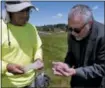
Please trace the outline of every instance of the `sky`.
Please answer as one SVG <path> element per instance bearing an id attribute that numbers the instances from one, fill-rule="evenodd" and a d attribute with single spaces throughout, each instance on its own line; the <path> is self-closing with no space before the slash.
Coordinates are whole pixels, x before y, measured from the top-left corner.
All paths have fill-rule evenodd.
<path id="1" fill-rule="evenodd" d="M 102 23 L 104 23 L 104 2 L 98 2 L 100 1 L 95 2 L 97 1 L 93 2 L 93 1 L 91 2 L 87 1 L 89 2 L 85 1 L 73 1 L 75 2 L 71 1 L 32 1 L 32 4 L 40 10 L 38 12 L 33 10 L 32 11 L 31 15 L 30 13 L 30 18 L 29 22 L 33 24 L 34 25 L 39 26 L 51 24 L 66 23 L 67 25 L 68 14 L 73 6 L 77 4 L 83 4 L 87 5 L 92 9 L 93 13 L 93 15 L 95 19 L 96 20 Z M 4 5 L 1 6 L 4 8 Z"/>

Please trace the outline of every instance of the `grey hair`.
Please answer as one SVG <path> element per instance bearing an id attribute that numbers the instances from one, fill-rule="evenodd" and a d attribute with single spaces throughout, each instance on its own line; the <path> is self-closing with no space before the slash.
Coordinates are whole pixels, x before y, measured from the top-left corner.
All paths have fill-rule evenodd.
<path id="1" fill-rule="evenodd" d="M 85 22 L 90 22 L 88 21 L 93 20 L 93 16 L 92 11 L 87 5 L 77 4 L 79 5 L 75 5 L 74 8 L 73 6 L 71 12 L 69 14 L 69 19 L 72 15 L 76 16 L 79 15 L 83 16 L 83 18 Z"/>

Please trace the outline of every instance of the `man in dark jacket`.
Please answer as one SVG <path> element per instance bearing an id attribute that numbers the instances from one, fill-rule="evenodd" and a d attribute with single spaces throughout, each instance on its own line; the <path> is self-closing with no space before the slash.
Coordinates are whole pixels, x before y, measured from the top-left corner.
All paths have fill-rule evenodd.
<path id="1" fill-rule="evenodd" d="M 104 25 L 100 23 L 95 21 L 92 14 L 91 10 L 88 6 L 84 5 L 78 5 L 74 6 L 69 14 L 68 19 L 68 51 L 65 59 L 65 63 L 59 62 L 54 62 L 53 65 L 54 74 L 64 76 L 72 76 L 71 85 L 74 88 L 74 87 L 76 88 L 80 87 L 79 88 L 83 87 L 81 88 L 105 88 L 105 34 L 104 36 L 105 32 Z"/>

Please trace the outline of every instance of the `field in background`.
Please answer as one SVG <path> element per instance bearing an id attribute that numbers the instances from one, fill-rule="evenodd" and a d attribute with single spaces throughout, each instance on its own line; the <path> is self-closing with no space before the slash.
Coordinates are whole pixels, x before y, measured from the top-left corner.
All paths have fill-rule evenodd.
<path id="1" fill-rule="evenodd" d="M 71 77 L 62 77 L 56 76 L 53 74 L 52 67 L 52 62 L 55 61 L 64 61 L 65 56 L 67 51 L 67 34 L 65 33 L 40 33 L 40 36 L 42 40 L 43 44 L 42 49 L 43 47 L 44 61 L 45 65 L 45 69 L 46 75 L 47 73 L 50 77 L 51 78 L 50 87 L 55 87 L 59 88 L 57 87 L 61 88 L 60 87 L 64 88 L 67 87 L 71 87 L 69 86 L 70 78 Z"/>

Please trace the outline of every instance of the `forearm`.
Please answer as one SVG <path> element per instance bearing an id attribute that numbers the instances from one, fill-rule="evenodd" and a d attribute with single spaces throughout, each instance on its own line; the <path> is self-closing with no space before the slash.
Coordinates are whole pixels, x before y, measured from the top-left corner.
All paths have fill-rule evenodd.
<path id="1" fill-rule="evenodd" d="M 92 78 L 101 77 L 105 76 L 105 63 L 103 64 L 95 64 L 91 66 L 81 67 L 76 69 L 76 76 L 79 76 L 83 78 L 84 79 L 88 79 Z"/>

